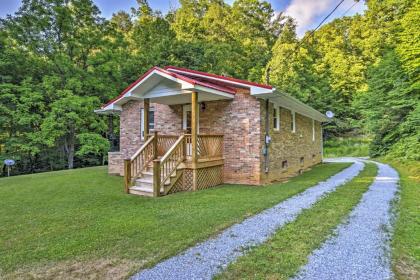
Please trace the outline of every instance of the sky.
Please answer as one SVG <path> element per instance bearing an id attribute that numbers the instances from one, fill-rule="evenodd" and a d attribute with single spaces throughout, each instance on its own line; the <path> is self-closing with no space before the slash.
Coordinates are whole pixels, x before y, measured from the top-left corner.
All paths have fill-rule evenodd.
<path id="1" fill-rule="evenodd" d="M 315 28 L 322 20 L 341 0 L 268 0 L 276 12 L 284 12 L 296 19 L 298 24 L 297 31 L 300 38 L 308 30 Z M 102 16 L 109 18 L 116 12 L 120 10 L 130 11 L 130 7 L 137 7 L 137 0 L 93 0 L 102 12 Z M 344 15 L 349 16 L 359 13 L 363 13 L 366 8 L 364 0 L 361 0 L 353 6 L 355 0 L 345 0 L 330 18 L 325 23 Z M 172 8 L 179 7 L 178 0 L 149 0 L 150 6 L 154 9 L 165 13 Z M 8 14 L 12 14 L 18 10 L 21 0 L 0 0 L 0 17 L 4 17 Z M 225 3 L 232 4 L 235 0 L 225 0 Z"/>

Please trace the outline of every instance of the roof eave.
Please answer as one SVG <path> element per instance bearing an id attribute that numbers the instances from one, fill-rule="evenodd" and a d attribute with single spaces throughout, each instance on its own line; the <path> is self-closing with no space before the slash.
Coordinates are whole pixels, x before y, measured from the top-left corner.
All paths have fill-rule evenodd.
<path id="1" fill-rule="evenodd" d="M 278 91 L 275 88 L 272 93 L 265 93 L 257 94 L 254 96 L 264 99 L 268 99 L 277 105 L 311 118 L 320 122 L 325 122 L 330 121 L 325 115 L 308 105 L 289 95 Z"/>

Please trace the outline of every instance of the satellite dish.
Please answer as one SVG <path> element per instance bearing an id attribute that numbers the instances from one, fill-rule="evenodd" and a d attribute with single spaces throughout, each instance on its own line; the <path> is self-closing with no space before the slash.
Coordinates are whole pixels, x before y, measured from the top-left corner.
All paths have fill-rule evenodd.
<path id="1" fill-rule="evenodd" d="M 11 159 L 6 159 L 5 161 L 4 159 L 4 164 L 7 166 L 13 166 L 15 163 L 15 161 Z"/>
<path id="2" fill-rule="evenodd" d="M 332 119 L 334 117 L 334 113 L 332 111 L 328 111 L 324 114 L 330 119 Z"/>
<path id="3" fill-rule="evenodd" d="M 11 166 L 13 166 L 15 163 L 16 162 L 12 159 L 7 159 L 3 161 L 5 162 L 4 163 L 7 167 L 7 173 L 8 177 L 10 176 L 10 172 Z"/>

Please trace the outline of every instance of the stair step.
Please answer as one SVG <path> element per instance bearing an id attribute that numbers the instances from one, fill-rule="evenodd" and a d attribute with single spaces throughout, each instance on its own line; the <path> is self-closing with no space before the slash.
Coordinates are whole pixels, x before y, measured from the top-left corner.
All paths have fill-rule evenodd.
<path id="1" fill-rule="evenodd" d="M 151 178 L 146 178 L 143 177 L 136 179 L 136 183 L 144 183 L 153 185 L 153 177 Z"/>
<path id="2" fill-rule="evenodd" d="M 134 186 L 129 189 L 129 192 L 132 194 L 147 196 L 153 196 L 153 188 L 141 186 Z M 164 191 L 163 187 L 162 189 L 161 187 L 160 192 L 163 193 Z"/>
<path id="3" fill-rule="evenodd" d="M 138 179 L 153 180 L 153 174 L 151 174 L 145 173 L 147 174 L 142 173 L 144 174 L 139 177 L 138 178 Z"/>

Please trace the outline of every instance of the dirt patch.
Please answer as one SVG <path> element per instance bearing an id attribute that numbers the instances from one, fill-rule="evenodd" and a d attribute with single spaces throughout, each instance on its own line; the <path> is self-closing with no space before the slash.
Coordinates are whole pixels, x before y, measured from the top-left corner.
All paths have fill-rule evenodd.
<path id="1" fill-rule="evenodd" d="M 36 280 L 40 279 L 44 280 L 57 279 L 62 280 L 91 279 L 127 279 L 128 276 L 136 272 L 143 263 L 139 261 L 116 259 L 99 259 L 101 260 L 87 261 L 68 261 L 53 263 L 41 266 L 29 268 L 29 267 L 20 269 L 16 271 L 6 274 L 0 274 L 0 279 L 15 279 Z"/>
<path id="2" fill-rule="evenodd" d="M 413 260 L 407 257 L 405 258 L 400 258 L 396 261 L 395 266 L 396 278 L 399 279 L 415 280 L 420 279 L 420 264 L 417 263 Z"/>

